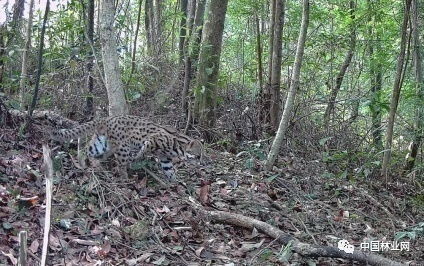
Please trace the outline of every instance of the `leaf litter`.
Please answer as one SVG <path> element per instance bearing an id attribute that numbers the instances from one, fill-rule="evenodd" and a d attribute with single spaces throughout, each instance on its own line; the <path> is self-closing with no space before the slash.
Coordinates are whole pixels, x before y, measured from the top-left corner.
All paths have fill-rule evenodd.
<path id="1" fill-rule="evenodd" d="M 255 229 L 251 230 L 214 222 L 193 207 L 192 203 L 200 204 L 206 210 L 222 210 L 249 216 L 268 223 L 306 242 L 337 246 L 337 241 L 343 238 L 348 240 L 357 247 L 365 240 L 393 240 L 395 234 L 413 226 L 423 220 L 423 210 L 407 204 L 403 205 L 403 212 L 397 207 L 398 199 L 387 197 L 387 193 L 396 193 L 398 198 L 413 196 L 414 187 L 403 184 L 394 185 L 389 189 L 381 189 L 381 185 L 373 184 L 380 189 L 371 189 L 365 180 L 357 180 L 353 187 L 349 180 L 342 179 L 332 180 L 325 176 L 325 165 L 315 161 L 307 163 L 296 157 L 283 157 L 271 172 L 261 171 L 260 162 L 255 160 L 247 162 L 246 153 L 235 154 L 213 150 L 207 150 L 213 162 L 203 167 L 203 172 L 199 175 L 199 169 L 189 168 L 180 178 L 180 182 L 166 188 L 162 187 L 141 169 L 132 173 L 132 179 L 117 179 L 106 167 L 79 169 L 75 167 L 75 159 L 65 152 L 61 156 L 61 167 L 56 173 L 54 183 L 52 227 L 49 242 L 49 262 L 53 265 L 201 265 L 207 264 L 234 265 L 246 264 L 263 265 L 279 265 L 289 257 L 291 263 L 306 263 L 308 259 L 290 255 L 289 250 Z M 15 150 L 9 141 L 0 142 L 0 171 L 0 217 L 2 221 L 0 229 L 0 259 L 16 266 L 17 260 L 18 242 L 17 233 L 21 230 L 27 230 L 30 256 L 28 265 L 34 265 L 41 254 L 42 233 L 45 194 L 43 177 L 42 154 L 33 151 L 42 149 L 39 140 L 30 139 L 20 145 L 33 148 Z M 422 237 L 411 240 L 411 250 L 407 253 L 395 252 L 383 255 L 396 260 L 424 262 L 424 242 Z M 371 196 L 392 211 L 393 217 L 388 217 L 384 211 L 358 191 L 355 187 L 366 189 Z M 332 264 L 337 260 L 320 258 L 315 260 L 320 265 Z M 9 140 L 18 137 L 10 135 Z"/>

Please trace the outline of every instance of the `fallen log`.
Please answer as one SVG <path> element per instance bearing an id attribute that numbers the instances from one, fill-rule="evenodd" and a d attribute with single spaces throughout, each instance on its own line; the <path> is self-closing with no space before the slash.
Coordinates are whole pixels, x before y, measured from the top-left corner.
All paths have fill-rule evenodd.
<path id="1" fill-rule="evenodd" d="M 251 229 L 256 228 L 256 229 L 277 240 L 281 244 L 286 245 L 292 240 L 292 251 L 297 253 L 305 257 L 309 257 L 313 258 L 320 257 L 338 258 L 357 261 L 365 264 L 383 266 L 396 266 L 407 265 L 383 257 L 379 255 L 355 250 L 353 253 L 347 253 L 335 247 L 309 244 L 301 242 L 297 239 L 275 227 L 266 223 L 243 215 L 220 211 L 212 211 L 200 210 L 204 213 L 214 222 L 230 224 L 233 225 Z"/>
<path id="2" fill-rule="evenodd" d="M 79 123 L 62 116 L 53 111 L 35 110 L 33 113 L 33 119 L 38 120 L 48 120 L 52 125 L 63 128 L 70 128 L 78 125 Z M 28 115 L 27 111 L 23 111 L 15 109 L 11 109 L 7 112 L 12 116 L 21 119 L 25 119 Z"/>

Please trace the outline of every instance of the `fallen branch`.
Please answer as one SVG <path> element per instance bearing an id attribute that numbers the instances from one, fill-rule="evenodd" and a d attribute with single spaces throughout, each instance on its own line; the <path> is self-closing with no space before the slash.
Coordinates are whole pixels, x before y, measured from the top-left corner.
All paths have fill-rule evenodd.
<path id="1" fill-rule="evenodd" d="M 47 120 L 56 126 L 63 128 L 70 128 L 78 125 L 78 122 L 71 120 L 56 113 L 52 111 L 48 111 L 36 110 L 33 113 L 32 117 L 33 119 L 42 120 Z M 16 117 L 23 120 L 28 116 L 28 112 L 18 110 L 14 109 L 12 109 L 8 110 L 8 112 L 11 116 Z"/>
<path id="2" fill-rule="evenodd" d="M 43 144 L 43 153 L 44 163 L 46 174 L 46 208 L 44 228 L 43 242 L 41 262 L 41 266 L 46 266 L 49 238 L 50 226 L 51 215 L 52 199 L 52 194 L 53 172 L 53 166 L 51 158 L 51 152 L 49 147 L 45 144 Z"/>
<path id="3" fill-rule="evenodd" d="M 406 264 L 399 263 L 375 254 L 366 253 L 361 251 L 355 251 L 351 254 L 343 251 L 335 247 L 328 246 L 314 245 L 302 242 L 288 234 L 264 222 L 238 214 L 221 211 L 207 211 L 203 210 L 203 212 L 215 222 L 224 223 L 251 229 L 255 228 L 273 238 L 278 240 L 281 244 L 286 245 L 292 240 L 292 247 L 294 252 L 306 257 L 321 257 L 338 258 L 352 260 L 371 265 L 398 266 Z"/>

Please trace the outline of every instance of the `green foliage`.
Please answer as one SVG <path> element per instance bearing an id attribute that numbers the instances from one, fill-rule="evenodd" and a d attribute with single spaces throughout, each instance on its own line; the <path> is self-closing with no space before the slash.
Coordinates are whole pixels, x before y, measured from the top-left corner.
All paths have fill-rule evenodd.
<path id="1" fill-rule="evenodd" d="M 254 169 L 256 166 L 256 161 L 258 160 L 262 161 L 266 159 L 266 152 L 262 144 L 260 143 L 256 143 L 248 146 L 246 151 L 240 152 L 237 156 L 247 155 L 247 159 L 245 161 L 244 167 L 247 169 Z"/>
<path id="2" fill-rule="evenodd" d="M 424 236 L 424 222 L 422 222 L 417 225 L 413 227 L 409 230 L 407 231 L 397 232 L 395 235 L 395 240 L 398 241 L 403 240 L 401 239 L 407 238 L 410 240 L 414 240 L 417 238 L 421 236 Z"/>
<path id="3" fill-rule="evenodd" d="M 424 209 L 424 194 L 419 194 L 415 196 L 411 199 L 412 204 L 419 208 Z"/>
<path id="4" fill-rule="evenodd" d="M 283 246 L 282 247 L 278 256 L 279 261 L 286 263 L 288 263 L 293 253 L 293 240 L 291 240 L 287 245 Z"/>

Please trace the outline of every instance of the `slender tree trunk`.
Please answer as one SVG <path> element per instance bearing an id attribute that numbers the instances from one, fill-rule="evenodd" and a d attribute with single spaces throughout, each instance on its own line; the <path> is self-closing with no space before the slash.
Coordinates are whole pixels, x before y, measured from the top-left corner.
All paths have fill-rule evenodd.
<path id="1" fill-rule="evenodd" d="M 420 30 L 419 11 L 421 7 L 418 0 L 412 0 L 412 20 L 411 18 L 412 26 L 413 48 L 413 57 L 414 67 L 416 86 L 417 98 L 419 103 L 416 107 L 416 115 L 414 129 L 414 139 L 410 146 L 410 150 L 407 156 L 404 169 L 407 171 L 411 171 L 415 164 L 416 159 L 422 140 L 424 136 L 424 107 L 421 105 L 424 101 L 424 94 L 423 73 L 422 64 L 421 47 L 421 43 L 419 37 Z"/>
<path id="2" fill-rule="evenodd" d="M 401 38 L 400 49 L 397 64 L 396 74 L 393 89 L 392 97 L 390 107 L 389 117 L 386 135 L 385 148 L 382 164 L 382 175 L 386 178 L 386 182 L 392 181 L 388 173 L 390 162 L 394 127 L 395 117 L 398 105 L 399 97 L 400 97 L 402 74 L 404 67 L 406 44 L 407 36 L 408 20 L 411 2 L 411 0 L 405 0 L 405 5 L 404 16 L 401 31 Z"/>
<path id="3" fill-rule="evenodd" d="M 355 4 L 353 0 L 351 0 L 349 6 L 350 4 L 350 16 L 352 21 L 350 27 L 350 42 L 348 51 L 346 55 L 343 63 L 340 68 L 339 72 L 336 78 L 336 83 L 332 90 L 330 94 L 329 101 L 324 116 L 324 125 L 328 125 L 332 113 L 333 113 L 337 96 L 340 90 L 346 71 L 350 64 L 355 51 L 356 43 L 355 21 L 354 23 L 355 16 L 354 12 L 355 8 Z"/>
<path id="4" fill-rule="evenodd" d="M 261 102 L 261 107 L 259 115 L 263 125 L 264 124 L 268 126 L 268 130 L 271 125 L 270 122 L 271 93 L 271 82 L 272 70 L 273 54 L 274 32 L 275 30 L 276 2 L 280 0 L 270 0 L 270 16 L 269 39 L 269 47 L 268 70 L 268 77 L 266 85 L 260 100 Z"/>
<path id="5" fill-rule="evenodd" d="M 6 23 L 2 24 L 4 25 L 0 25 L 0 92 L 2 92 L 4 91 L 3 84 L 3 77 L 5 66 L 5 60 L 6 46 L 6 42 L 7 30 Z"/>
<path id="6" fill-rule="evenodd" d="M 263 91 L 263 74 L 262 55 L 262 45 L 261 38 L 260 23 L 259 18 L 257 14 L 255 14 L 256 34 L 256 48 L 258 64 L 258 71 L 259 91 L 259 95 L 262 95 Z"/>
<path id="7" fill-rule="evenodd" d="M 371 122 L 373 141 L 374 147 L 379 151 L 383 150 L 382 136 L 381 121 L 382 117 L 381 110 L 381 99 L 382 79 L 381 64 L 377 63 L 376 69 L 371 73 L 372 77 L 372 82 L 374 83 L 371 88 L 371 117 L 372 121 Z"/>
<path id="8" fill-rule="evenodd" d="M 128 80 L 128 83 L 132 81 L 131 80 L 133 74 L 135 70 L 135 62 L 137 47 L 137 43 L 140 25 L 141 18 L 142 0 L 139 0 L 138 12 L 137 21 L 134 39 L 133 44 L 132 59 L 131 63 L 131 67 L 130 76 Z"/>
<path id="9" fill-rule="evenodd" d="M 270 0 L 270 15 L 271 13 L 270 19 L 269 38 L 269 51 L 268 70 L 268 84 L 270 87 L 271 81 L 272 66 L 273 56 L 273 52 L 274 44 L 273 46 L 274 40 L 275 27 L 276 7 L 276 2 L 279 0 Z"/>
<path id="10" fill-rule="evenodd" d="M 180 22 L 179 41 L 179 62 L 180 66 L 183 62 L 184 56 L 184 45 L 187 35 L 186 37 L 187 31 L 187 12 L 188 0 L 180 0 L 180 12 L 182 13 Z"/>
<path id="11" fill-rule="evenodd" d="M 20 30 L 22 22 L 22 19 L 25 7 L 25 0 L 16 0 L 14 5 L 13 6 L 13 13 L 12 18 L 11 29 L 9 32 L 8 45 L 6 46 L 9 46 L 16 37 L 20 36 Z"/>
<path id="12" fill-rule="evenodd" d="M 206 0 L 198 0 L 197 3 L 196 13 L 195 15 L 192 38 L 193 40 L 191 44 L 192 46 L 191 55 L 190 55 L 193 67 L 192 72 L 196 72 L 198 59 L 199 58 L 200 44 L 202 39 L 202 35 L 204 22 L 204 17 L 206 5 Z"/>
<path id="13" fill-rule="evenodd" d="M 126 101 L 119 69 L 119 65 L 116 42 L 116 37 L 113 25 L 114 19 L 114 5 L 113 0 L 102 0 L 101 4 L 101 30 L 100 34 L 102 49 L 103 69 L 104 67 L 105 80 L 109 104 L 109 116 L 128 114 L 128 107 Z"/>
<path id="14" fill-rule="evenodd" d="M 370 104 L 371 122 L 371 130 L 373 141 L 373 145 L 377 151 L 383 151 L 381 119 L 382 121 L 381 106 L 381 100 L 382 78 L 381 63 L 376 60 L 374 52 L 374 48 L 378 49 L 377 50 L 377 55 L 379 52 L 379 47 L 374 45 L 374 42 L 370 41 L 368 45 L 368 55 L 370 64 L 371 88 Z M 370 15 L 368 22 L 369 23 L 368 36 L 375 36 L 376 39 L 379 39 L 378 33 L 373 31 L 373 17 Z M 371 0 L 367 0 L 368 9 L 368 13 L 373 14 L 371 7 Z"/>
<path id="15" fill-rule="evenodd" d="M 32 26 L 33 18 L 33 14 L 34 0 L 30 1 L 29 13 L 28 22 L 26 32 L 26 37 L 24 49 L 23 48 L 22 63 L 21 75 L 20 84 L 20 105 L 23 109 L 26 104 L 26 91 L 27 81 L 28 61 L 28 57 L 31 45 Z"/>
<path id="16" fill-rule="evenodd" d="M 93 67 L 94 55 L 91 46 L 94 42 L 94 17 L 95 5 L 94 0 L 88 0 L 87 17 L 87 39 L 88 37 L 86 48 L 87 46 L 87 59 L 86 68 L 88 77 L 87 78 L 87 83 L 86 87 L 87 87 L 88 94 L 86 98 L 86 102 L 85 111 L 86 117 L 92 117 L 94 113 L 94 105 L 93 92 L 94 86 L 93 71 Z"/>
<path id="17" fill-rule="evenodd" d="M 300 31 L 297 46 L 295 60 L 294 62 L 292 75 L 291 77 L 289 90 L 286 101 L 284 110 L 280 122 L 276 136 L 272 144 L 267 160 L 265 167 L 267 170 L 271 170 L 274 164 L 277 157 L 287 130 L 290 118 L 294 103 L 296 92 L 298 90 L 299 84 L 300 71 L 303 57 L 304 49 L 309 21 L 309 0 L 303 0 L 303 4 L 302 19 Z"/>
<path id="18" fill-rule="evenodd" d="M 163 0 L 153 0 L 154 5 L 153 12 L 154 37 L 155 37 L 154 43 L 155 51 L 155 55 L 158 60 L 160 55 L 163 47 L 162 38 L 163 40 L 162 31 L 163 27 L 162 14 Z"/>
<path id="19" fill-rule="evenodd" d="M 34 92 L 31 104 L 30 105 L 28 111 L 28 116 L 25 123 L 23 128 L 23 132 L 27 132 L 26 131 L 29 127 L 32 119 L 32 115 L 34 110 L 35 109 L 38 98 L 39 87 L 42 70 L 43 58 L 44 42 L 44 38 L 45 32 L 50 6 L 50 2 L 51 1 L 47 0 L 43 20 L 43 22 L 40 35 L 40 40 L 38 54 L 38 63 L 36 76 Z"/>
<path id="20" fill-rule="evenodd" d="M 187 22 L 187 26 L 188 32 L 183 49 L 184 57 L 184 79 L 182 95 L 182 107 L 187 119 L 188 113 L 188 95 L 191 78 L 192 73 L 191 68 L 191 57 L 189 49 L 192 42 L 195 41 L 192 37 L 194 19 L 195 15 L 196 5 L 196 0 L 191 0 L 190 5 L 190 10 Z"/>
<path id="21" fill-rule="evenodd" d="M 284 12 L 285 0 L 277 0 L 275 8 L 275 24 L 273 46 L 272 66 L 271 71 L 271 76 L 270 107 L 270 122 L 272 131 L 274 131 L 278 128 L 279 116 L 281 108 L 280 98 L 281 76 L 282 49 L 282 32 L 284 24 Z"/>
<path id="22" fill-rule="evenodd" d="M 214 126 L 215 120 L 216 89 L 219 71 L 220 56 L 225 18 L 227 8 L 228 0 L 211 0 L 208 9 L 207 18 L 204 25 L 201 48 L 199 58 L 199 68 L 197 82 L 198 93 L 196 95 L 196 116 L 200 124 L 205 128 Z"/>
<path id="23" fill-rule="evenodd" d="M 153 0 L 146 0 L 145 3 L 145 29 L 147 40 L 147 54 L 150 56 L 154 55 L 153 54 L 154 39 L 152 29 L 153 25 L 152 24 L 152 18 Z"/>

